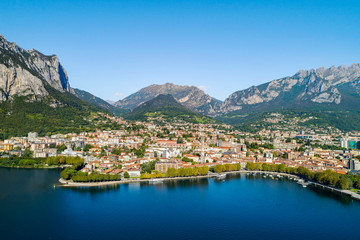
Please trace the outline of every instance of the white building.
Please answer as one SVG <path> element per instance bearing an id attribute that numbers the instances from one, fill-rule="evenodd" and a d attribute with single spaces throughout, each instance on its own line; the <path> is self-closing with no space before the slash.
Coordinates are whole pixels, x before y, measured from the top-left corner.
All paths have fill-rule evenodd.
<path id="1" fill-rule="evenodd" d="M 131 168 L 126 171 L 128 172 L 130 177 L 140 177 L 140 170 L 135 168 Z"/>
<path id="2" fill-rule="evenodd" d="M 31 141 L 35 141 L 38 137 L 38 133 L 36 132 L 29 132 L 28 135 L 28 140 Z"/>

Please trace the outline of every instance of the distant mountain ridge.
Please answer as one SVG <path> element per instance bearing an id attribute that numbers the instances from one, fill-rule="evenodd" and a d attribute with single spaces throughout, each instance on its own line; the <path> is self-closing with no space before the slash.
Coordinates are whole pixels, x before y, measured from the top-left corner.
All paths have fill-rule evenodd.
<path id="1" fill-rule="evenodd" d="M 360 64 L 353 64 L 347 67 L 343 65 L 338 67 L 334 66 L 328 68 L 322 67 L 317 69 L 305 70 L 301 70 L 292 76 L 278 79 L 257 86 L 253 86 L 247 89 L 234 92 L 222 102 L 206 94 L 196 87 L 182 86 L 176 85 L 169 83 L 161 85 L 152 85 L 144 88 L 120 101 L 115 103 L 115 106 L 132 109 L 144 102 L 153 98 L 162 93 L 171 94 L 181 104 L 189 109 L 218 119 L 233 124 L 239 124 L 246 120 L 246 115 L 251 113 L 251 115 L 274 111 L 291 110 L 311 112 L 315 113 L 319 121 L 344 129 L 344 124 L 342 124 L 339 113 L 343 113 L 347 120 L 348 126 L 352 125 L 350 119 L 360 115 Z M 360 130 L 360 126 L 353 125 L 353 127 Z M 334 112 L 338 115 L 329 116 Z"/>
<path id="2" fill-rule="evenodd" d="M 360 91 L 360 64 L 353 64 L 348 67 L 342 65 L 338 67 L 333 66 L 329 68 L 322 67 L 315 70 L 301 70 L 291 77 L 287 77 L 275 80 L 258 86 L 254 86 L 247 89 L 235 92 L 228 97 L 223 103 L 220 110 L 221 114 L 243 109 L 247 107 L 254 106 L 258 107 L 262 105 L 273 108 L 277 108 L 281 103 L 281 107 L 290 108 L 295 106 L 300 107 L 319 106 L 323 105 L 328 107 L 332 105 L 336 108 L 336 105 L 348 106 L 346 99 L 351 91 L 359 97 Z"/>
<path id="3" fill-rule="evenodd" d="M 144 88 L 133 94 L 123 99 L 116 102 L 115 105 L 121 108 L 129 109 L 133 109 L 145 102 L 152 99 L 161 94 L 170 94 L 180 103 L 184 106 L 191 110 L 210 116 L 217 113 L 215 112 L 221 107 L 221 101 L 211 97 L 200 89 L 194 86 L 186 86 L 176 85 L 171 83 L 167 83 L 162 85 L 158 85 L 154 84 Z"/>
<path id="4" fill-rule="evenodd" d="M 133 109 L 141 104 L 155 97 L 160 94 L 171 94 L 181 104 L 191 110 L 210 116 L 219 116 L 233 112 L 242 110 L 247 111 L 251 108 L 256 107 L 259 111 L 264 105 L 268 110 L 278 108 L 305 107 L 306 109 L 309 105 L 318 107 L 322 105 L 328 107 L 332 105 L 336 108 L 336 105 L 349 107 L 347 101 L 348 95 L 360 95 L 360 64 L 353 64 L 348 67 L 342 65 L 338 67 L 333 66 L 329 68 L 322 67 L 317 69 L 305 70 L 298 71 L 295 75 L 271 81 L 257 86 L 253 86 L 247 89 L 234 92 L 223 102 L 212 97 L 205 93 L 197 87 L 182 86 L 169 83 L 161 85 L 151 85 L 142 89 L 135 93 L 115 103 L 115 105 L 121 108 Z"/>
<path id="5" fill-rule="evenodd" d="M 73 88 L 74 94 L 75 95 L 79 98 L 84 101 L 100 107 L 106 109 L 110 111 L 112 111 L 113 107 L 112 105 L 100 98 L 95 96 L 90 93 L 83 90 L 77 89 L 78 88 Z"/>
<path id="6" fill-rule="evenodd" d="M 80 99 L 86 102 L 91 104 L 102 108 L 107 110 L 112 113 L 119 116 L 124 114 L 128 112 L 129 110 L 119 108 L 100 98 L 95 96 L 92 94 L 83 90 L 77 89 L 78 88 L 73 88 L 74 94 Z"/>

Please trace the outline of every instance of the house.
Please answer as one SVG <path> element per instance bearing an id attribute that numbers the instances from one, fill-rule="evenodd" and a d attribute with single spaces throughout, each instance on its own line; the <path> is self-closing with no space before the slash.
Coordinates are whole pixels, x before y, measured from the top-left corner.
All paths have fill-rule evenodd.
<path id="1" fill-rule="evenodd" d="M 23 151 L 19 150 L 11 150 L 13 151 L 9 151 L 10 156 L 11 155 L 21 156 L 25 153 Z"/>
<path id="2" fill-rule="evenodd" d="M 179 168 L 179 163 L 175 161 L 168 161 L 164 162 L 157 162 L 155 165 L 155 170 L 159 172 L 166 173 L 169 168 L 175 168 L 175 169 Z"/>
<path id="3" fill-rule="evenodd" d="M 14 145 L 12 144 L 4 144 L 4 150 L 6 151 L 10 151 L 14 149 Z"/>
<path id="4" fill-rule="evenodd" d="M 34 150 L 33 154 L 33 158 L 45 158 L 49 155 L 47 153 L 42 151 L 43 150 Z"/>
<path id="5" fill-rule="evenodd" d="M 140 177 L 140 173 L 141 174 L 139 169 L 135 168 L 131 168 L 126 171 L 128 172 L 130 177 Z"/>
<path id="6" fill-rule="evenodd" d="M 123 169 L 117 169 L 113 171 L 109 174 L 121 174 L 123 171 Z"/>

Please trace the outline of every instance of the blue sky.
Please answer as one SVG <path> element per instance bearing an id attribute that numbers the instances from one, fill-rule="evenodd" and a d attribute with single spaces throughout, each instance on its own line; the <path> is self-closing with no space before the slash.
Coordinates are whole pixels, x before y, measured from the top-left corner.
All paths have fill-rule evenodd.
<path id="1" fill-rule="evenodd" d="M 151 84 L 160 84 L 168 82 L 178 84 L 199 86 L 212 96 L 222 100 L 235 91 L 294 74 L 300 69 L 305 69 L 344 64 L 360 63 L 360 1 L 275 1 L 269 0 L 255 1 L 190 1 L 149 1 L 124 0 L 116 1 L 6 1 L 0 0 L 0 33 L 8 39 L 27 49 L 34 48 L 46 54 L 57 54 L 68 73 L 71 86 L 86 90 L 104 99 L 117 100 Z"/>

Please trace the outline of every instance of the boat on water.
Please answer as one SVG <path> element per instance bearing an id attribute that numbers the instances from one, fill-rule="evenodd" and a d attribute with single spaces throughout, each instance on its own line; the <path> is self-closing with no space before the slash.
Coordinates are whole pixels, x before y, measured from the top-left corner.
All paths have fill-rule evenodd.
<path id="1" fill-rule="evenodd" d="M 226 178 L 226 174 L 219 174 L 217 177 L 218 179 L 222 179 Z"/>
<path id="2" fill-rule="evenodd" d="M 303 179 L 299 179 L 298 181 L 297 179 L 297 183 L 301 185 L 302 185 L 302 187 L 306 188 L 307 186 L 308 184 L 309 186 L 309 182 L 304 181 Z"/>

